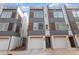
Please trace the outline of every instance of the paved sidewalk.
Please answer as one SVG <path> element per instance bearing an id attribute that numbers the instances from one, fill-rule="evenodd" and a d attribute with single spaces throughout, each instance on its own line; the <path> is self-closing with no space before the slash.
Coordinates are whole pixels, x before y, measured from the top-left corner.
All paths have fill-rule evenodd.
<path id="1" fill-rule="evenodd" d="M 0 51 L 0 55 L 6 55 L 10 54 L 15 55 L 79 55 L 79 49 L 65 49 L 67 50 L 63 49 L 58 49 L 54 50 L 50 49 L 43 49 L 39 50 L 25 50 L 21 51 L 23 50 L 19 51 Z"/>

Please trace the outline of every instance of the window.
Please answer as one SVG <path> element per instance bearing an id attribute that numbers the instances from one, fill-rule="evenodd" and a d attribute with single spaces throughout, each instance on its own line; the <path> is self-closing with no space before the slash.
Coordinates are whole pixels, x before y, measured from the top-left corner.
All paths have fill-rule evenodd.
<path id="1" fill-rule="evenodd" d="M 39 22 L 33 24 L 33 30 L 36 30 L 34 31 L 38 30 L 42 30 L 43 28 L 43 23 L 37 23 Z"/>
<path id="2" fill-rule="evenodd" d="M 34 18 L 43 18 L 43 11 L 34 11 Z"/>
<path id="3" fill-rule="evenodd" d="M 38 23 L 33 23 L 33 29 L 34 31 L 38 30 Z"/>
<path id="4" fill-rule="evenodd" d="M 0 9 L 0 16 L 2 12 L 2 9 Z"/>
<path id="5" fill-rule="evenodd" d="M 72 11 L 73 16 L 75 17 L 79 17 L 79 11 Z"/>
<path id="6" fill-rule="evenodd" d="M 43 24 L 41 23 L 39 23 L 39 28 L 40 30 L 43 29 Z"/>
<path id="7" fill-rule="evenodd" d="M 66 25 L 67 24 L 60 22 L 62 23 L 57 22 L 55 23 L 56 29 L 57 30 L 67 30 Z"/>
<path id="8" fill-rule="evenodd" d="M 0 23 L 0 31 L 7 31 L 8 29 L 9 23 Z"/>
<path id="9" fill-rule="evenodd" d="M 8 30 L 9 31 L 11 31 L 13 27 L 13 23 L 9 23 Z"/>
<path id="10" fill-rule="evenodd" d="M 79 22 L 76 22 L 77 27 L 79 30 Z"/>
<path id="11" fill-rule="evenodd" d="M 12 14 L 12 11 L 3 11 L 1 17 L 2 18 L 11 18 Z"/>
<path id="12" fill-rule="evenodd" d="M 53 13 L 55 18 L 64 18 L 63 12 L 61 11 L 54 11 Z"/>

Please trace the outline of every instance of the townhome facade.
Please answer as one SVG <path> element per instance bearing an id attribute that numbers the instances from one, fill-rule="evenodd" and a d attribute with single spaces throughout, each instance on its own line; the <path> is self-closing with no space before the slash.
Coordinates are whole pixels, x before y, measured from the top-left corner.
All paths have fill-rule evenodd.
<path id="1" fill-rule="evenodd" d="M 13 7 L 10 6 L 1 6 L 0 11 L 0 50 L 12 50 L 18 47 L 21 47 L 22 45 L 22 40 L 20 35 L 21 33 L 20 34 L 22 24 L 21 23 L 22 18 L 21 17 L 17 11 L 18 8 L 16 7 L 11 6 Z"/>
<path id="2" fill-rule="evenodd" d="M 27 49 L 44 49 L 48 48 L 55 49 L 65 49 L 78 48 L 79 44 L 79 33 L 78 33 L 79 31 L 78 26 L 79 28 L 78 24 L 79 26 L 78 14 L 79 16 L 78 12 L 79 14 L 79 9 L 76 5 L 76 7 L 70 7 L 66 5 L 63 5 L 59 7 L 57 6 L 48 7 L 50 6 L 42 7 L 38 8 L 40 7 L 30 7 L 29 18 L 28 34 L 28 43 L 27 47 L 28 45 Z"/>

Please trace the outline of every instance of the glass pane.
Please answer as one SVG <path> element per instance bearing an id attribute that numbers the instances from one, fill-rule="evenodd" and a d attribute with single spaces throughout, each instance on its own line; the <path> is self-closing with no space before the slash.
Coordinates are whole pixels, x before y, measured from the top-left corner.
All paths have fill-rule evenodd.
<path id="1" fill-rule="evenodd" d="M 34 23 L 33 26 L 33 30 L 38 30 L 38 23 Z"/>
<path id="2" fill-rule="evenodd" d="M 60 25 L 59 28 L 61 30 L 65 30 L 66 29 L 65 26 Z"/>
<path id="3" fill-rule="evenodd" d="M 2 9 L 0 9 L 0 16 L 2 12 Z"/>
<path id="4" fill-rule="evenodd" d="M 67 29 L 65 24 L 60 23 L 56 23 L 56 29 L 59 30 L 66 30 Z"/>
<path id="5" fill-rule="evenodd" d="M 0 31 L 7 31 L 9 24 L 10 23 L 0 23 Z"/>
<path id="6" fill-rule="evenodd" d="M 34 18 L 43 18 L 43 11 L 34 11 Z"/>
<path id="7" fill-rule="evenodd" d="M 76 11 L 72 11 L 72 13 L 74 17 L 78 17 L 77 14 L 77 12 Z"/>
<path id="8" fill-rule="evenodd" d="M 62 11 L 55 11 L 54 13 L 54 17 L 57 18 L 63 18 L 64 17 Z"/>
<path id="9" fill-rule="evenodd" d="M 43 24 L 41 23 L 39 23 L 39 29 L 43 29 Z"/>
<path id="10" fill-rule="evenodd" d="M 79 18 L 79 11 L 77 11 L 77 15 Z"/>
<path id="11" fill-rule="evenodd" d="M 2 18 L 11 18 L 12 14 L 12 11 L 3 11 L 1 17 Z"/>

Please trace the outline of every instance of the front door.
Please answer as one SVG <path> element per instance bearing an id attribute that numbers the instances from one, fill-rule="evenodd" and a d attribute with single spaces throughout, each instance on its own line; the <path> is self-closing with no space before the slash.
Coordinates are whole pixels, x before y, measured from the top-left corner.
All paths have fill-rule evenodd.
<path id="1" fill-rule="evenodd" d="M 51 48 L 51 44 L 50 37 L 46 37 L 46 48 Z"/>

